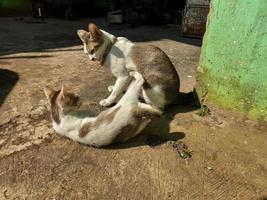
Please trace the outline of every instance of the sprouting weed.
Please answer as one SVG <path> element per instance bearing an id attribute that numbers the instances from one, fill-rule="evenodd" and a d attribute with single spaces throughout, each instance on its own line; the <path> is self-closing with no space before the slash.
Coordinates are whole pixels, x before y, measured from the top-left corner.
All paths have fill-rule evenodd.
<path id="1" fill-rule="evenodd" d="M 210 115 L 211 113 L 210 108 L 209 110 L 208 106 L 203 104 L 202 106 L 201 104 L 201 107 L 198 113 L 196 114 L 199 115 L 201 117 L 205 117 L 206 115 Z"/>
<path id="2" fill-rule="evenodd" d="M 185 150 L 184 150 L 180 152 L 179 153 L 181 157 L 181 158 L 186 159 L 191 158 L 193 153 L 194 152 L 187 149 Z"/>

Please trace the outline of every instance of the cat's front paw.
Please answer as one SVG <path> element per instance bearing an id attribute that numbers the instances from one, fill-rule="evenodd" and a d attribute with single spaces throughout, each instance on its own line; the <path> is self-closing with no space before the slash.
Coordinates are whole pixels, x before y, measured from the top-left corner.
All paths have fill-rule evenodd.
<path id="1" fill-rule="evenodd" d="M 112 92 L 114 87 L 115 86 L 111 85 L 108 87 L 108 91 L 111 92 Z"/>
<path id="2" fill-rule="evenodd" d="M 104 99 L 102 100 L 98 103 L 102 106 L 110 106 L 112 103 L 108 101 L 106 100 L 108 99 Z"/>

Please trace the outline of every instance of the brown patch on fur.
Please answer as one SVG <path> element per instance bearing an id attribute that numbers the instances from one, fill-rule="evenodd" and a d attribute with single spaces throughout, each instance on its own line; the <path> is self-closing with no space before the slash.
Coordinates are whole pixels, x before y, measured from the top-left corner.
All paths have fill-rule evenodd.
<path id="1" fill-rule="evenodd" d="M 128 124 L 126 125 L 120 129 L 118 134 L 115 139 L 116 142 L 123 142 L 129 139 L 130 137 L 131 139 L 131 136 L 135 134 L 138 129 L 138 126 L 135 126 L 131 124 Z"/>
<path id="2" fill-rule="evenodd" d="M 59 107 L 57 101 L 57 99 L 60 93 L 60 89 L 59 91 L 56 91 L 53 95 L 50 102 L 51 104 L 51 114 L 52 120 L 53 120 L 58 124 L 60 123 L 59 112 Z"/>
<path id="3" fill-rule="evenodd" d="M 92 50 L 96 51 L 98 47 L 102 45 L 104 41 L 102 32 L 101 32 L 95 24 L 91 23 L 88 26 L 89 33 L 89 37 L 86 43 L 87 47 L 87 49 L 89 52 L 89 54 Z"/>
<path id="4" fill-rule="evenodd" d="M 157 118 L 161 116 L 161 113 L 159 111 L 152 109 L 154 108 L 149 109 L 139 108 L 141 107 L 136 107 L 132 110 L 134 117 L 136 117 L 142 119 L 152 119 Z"/>
<path id="5" fill-rule="evenodd" d="M 166 54 L 159 48 L 155 46 L 151 45 L 137 44 L 133 46 L 131 54 L 132 59 L 136 66 L 139 73 L 141 73 L 145 80 L 144 89 L 149 89 L 154 87 L 158 85 L 165 91 L 166 101 L 173 101 L 178 92 L 179 92 L 180 82 L 178 75 L 172 63 Z"/>
<path id="6" fill-rule="evenodd" d="M 96 128 L 100 126 L 104 122 L 108 123 L 112 122 L 116 114 L 120 108 L 120 106 L 118 107 L 112 111 L 110 113 L 109 109 L 108 111 L 105 111 L 101 112 L 94 123 L 94 127 L 96 127 Z"/>
<path id="7" fill-rule="evenodd" d="M 64 109 L 66 106 L 71 107 L 78 107 L 80 104 L 80 100 L 79 96 L 76 95 L 72 93 L 67 93 L 69 92 L 64 91 L 64 94 L 62 91 L 61 89 L 61 91 L 57 99 L 57 100 Z"/>
<path id="8" fill-rule="evenodd" d="M 54 93 L 56 91 L 51 88 L 47 86 L 44 87 L 44 92 L 49 102 L 50 103 L 52 96 Z"/>
<path id="9" fill-rule="evenodd" d="M 102 33 L 97 26 L 93 23 L 89 23 L 88 28 L 89 31 L 91 35 L 93 40 L 98 40 L 102 35 Z"/>
<path id="10" fill-rule="evenodd" d="M 73 107 L 78 106 L 79 102 L 79 97 L 73 94 L 68 94 L 67 97 L 68 95 L 69 99 L 68 105 L 71 106 L 75 106 Z"/>
<path id="11" fill-rule="evenodd" d="M 93 41 L 89 40 L 87 44 L 87 48 L 89 52 L 89 54 L 92 50 L 96 51 L 98 48 L 98 47 L 102 45 L 103 41 L 101 40 L 97 41 Z"/>
<path id="12" fill-rule="evenodd" d="M 156 118 L 161 116 L 160 112 L 151 108 L 152 109 L 145 109 L 138 107 L 134 107 L 132 110 L 133 116 L 134 118 L 133 123 L 135 124 L 128 124 L 121 128 L 116 138 L 115 137 L 115 141 L 119 142 L 123 142 L 131 138 L 136 135 L 136 133 L 138 130 L 140 124 L 146 119 L 151 119 Z"/>
<path id="13" fill-rule="evenodd" d="M 110 112 L 111 111 L 104 111 L 99 114 L 95 122 L 90 122 L 82 126 L 80 130 L 79 131 L 79 135 L 81 138 L 86 136 L 89 132 L 95 130 L 104 123 L 111 123 L 113 120 L 116 114 L 120 108 L 120 106 Z"/>
<path id="14" fill-rule="evenodd" d="M 84 137 L 91 131 L 92 127 L 92 123 L 91 122 L 87 122 L 89 123 L 84 124 L 79 131 L 79 137 L 82 138 Z"/>
<path id="15" fill-rule="evenodd" d="M 158 77 L 153 75 L 148 75 L 147 77 L 147 81 L 145 81 L 144 86 L 143 84 L 144 89 L 150 89 L 154 86 L 158 84 L 160 84 L 161 80 L 162 79 Z"/>
<path id="16" fill-rule="evenodd" d="M 97 51 L 97 50 L 104 42 L 104 35 L 101 31 L 95 24 L 91 23 L 88 26 L 89 33 L 89 37 L 87 41 L 86 42 L 87 49 L 90 54 L 93 51 Z M 114 44 L 117 40 L 115 37 L 114 40 L 109 42 L 106 47 L 104 52 L 99 61 L 101 65 L 104 65 L 105 60 L 111 49 Z"/>

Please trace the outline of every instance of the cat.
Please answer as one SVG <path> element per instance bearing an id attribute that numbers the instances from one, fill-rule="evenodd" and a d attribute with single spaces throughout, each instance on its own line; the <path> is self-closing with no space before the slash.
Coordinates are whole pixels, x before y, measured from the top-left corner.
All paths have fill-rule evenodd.
<path id="1" fill-rule="evenodd" d="M 162 114 L 161 111 L 154 108 L 152 106 L 138 101 L 138 95 L 144 83 L 144 80 L 141 74 L 137 72 L 130 72 L 129 74 L 133 79 L 127 91 L 116 105 L 101 112 L 97 117 L 92 117 L 89 113 L 80 111 L 79 110 L 81 103 L 79 96 L 67 91 L 65 87 L 58 91 L 56 91 L 46 86 L 44 89 L 45 94 L 50 104 L 51 110 L 51 116 L 54 130 L 59 134 L 81 143 L 97 147 L 108 145 L 114 142 L 124 142 L 140 133 L 153 118 L 158 117 Z"/>
<path id="2" fill-rule="evenodd" d="M 101 64 L 108 68 L 117 79 L 114 86 L 109 86 L 108 89 L 111 93 L 108 98 L 104 99 L 99 102 L 101 106 L 109 106 L 115 103 L 129 84 L 131 79 L 128 72 L 131 71 L 138 71 L 144 78 L 145 82 L 141 90 L 142 96 L 147 104 L 150 104 L 159 109 L 164 110 L 168 105 L 177 104 L 180 102 L 186 101 L 189 99 L 179 93 L 180 85 L 180 79 L 172 63 L 166 54 L 159 48 L 155 46 L 146 44 L 135 44 L 126 38 L 124 37 L 117 37 L 105 31 L 100 29 L 94 24 L 90 23 L 88 26 L 88 32 L 84 30 L 77 30 L 77 34 L 83 43 L 84 49 L 84 53 L 88 54 L 90 60 L 97 60 L 101 62 Z"/>

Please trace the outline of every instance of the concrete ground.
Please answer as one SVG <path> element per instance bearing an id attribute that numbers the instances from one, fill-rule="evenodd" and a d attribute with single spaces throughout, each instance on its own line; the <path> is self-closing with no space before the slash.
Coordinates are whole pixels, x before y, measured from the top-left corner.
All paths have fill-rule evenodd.
<path id="1" fill-rule="evenodd" d="M 66 138 L 56 135 L 52 128 L 46 101 L 42 88 L 45 84 L 58 89 L 63 84 L 80 95 L 84 101 L 83 107 L 97 113 L 104 109 L 97 103 L 108 95 L 107 86 L 114 82 L 114 78 L 96 62 L 90 61 L 83 53 L 81 44 L 76 34 L 77 29 L 86 27 L 89 20 L 71 21 L 49 19 L 43 24 L 28 18 L 21 20 L 10 18 L 0 18 L 0 199 L 176 199 L 267 199 L 267 123 L 252 120 L 210 105 L 211 113 L 201 118 L 193 107 L 179 106 L 169 109 L 161 119 L 153 122 L 144 130 L 143 134 L 124 144 L 118 144 L 100 149 L 90 147 L 76 143 Z M 163 49 L 173 62 L 181 78 L 181 92 L 188 92 L 193 89 L 199 57 L 201 41 L 192 39 L 181 38 L 177 27 L 159 26 L 142 26 L 129 30 L 108 30 L 116 35 L 125 36 L 136 42 L 151 43 Z M 193 151 L 191 159 L 180 158 L 181 147 Z M 107 29 L 103 19 L 94 20 L 101 28 Z"/>

